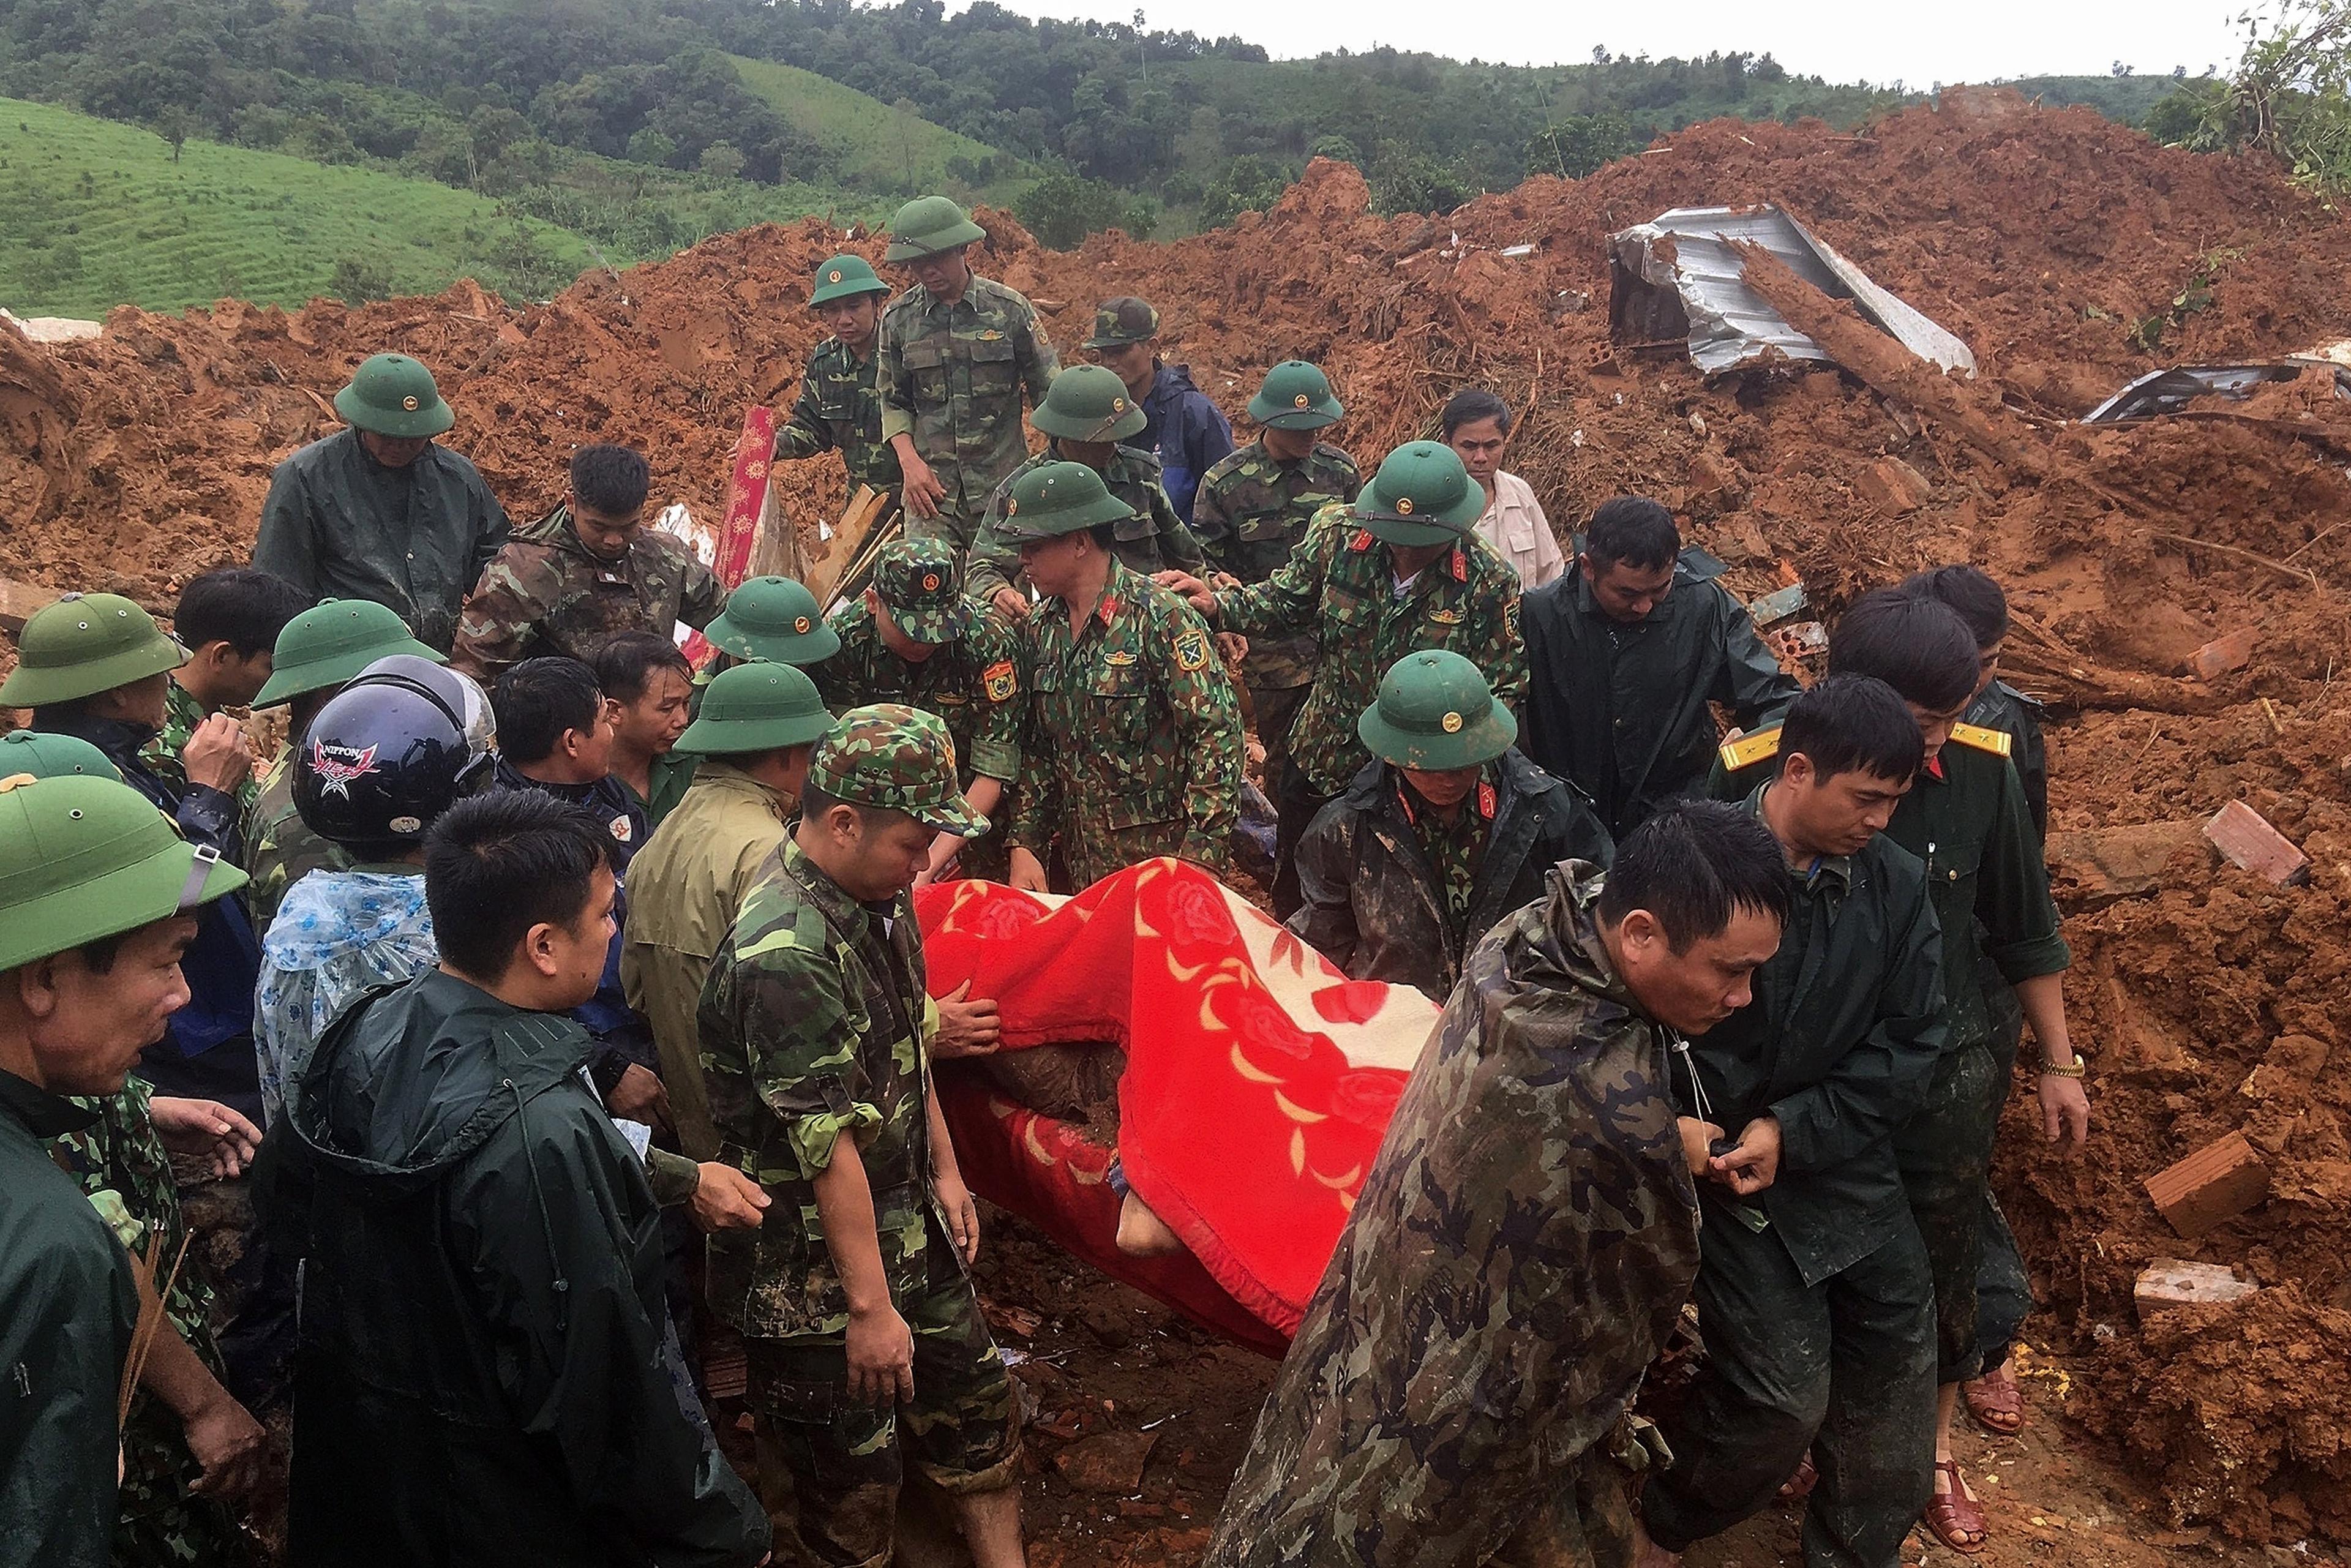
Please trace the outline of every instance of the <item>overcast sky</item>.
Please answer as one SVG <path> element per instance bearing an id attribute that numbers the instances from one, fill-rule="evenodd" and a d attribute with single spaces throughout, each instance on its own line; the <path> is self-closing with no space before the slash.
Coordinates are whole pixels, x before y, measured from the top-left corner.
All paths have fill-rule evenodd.
<path id="1" fill-rule="evenodd" d="M 1342 47 L 1359 51 L 1384 44 L 1468 59 L 1537 64 L 1586 61 L 1594 47 L 1660 57 L 1738 50 L 1772 54 L 1792 71 L 1840 81 L 1903 82 L 1912 87 L 2054 73 L 2105 73 L 2119 58 L 2147 75 L 2233 66 L 2242 41 L 2229 23 L 2243 0 L 1963 0 L 1891 5 L 1841 0 L 1681 0 L 1675 4 L 1563 5 L 1555 0 L 1487 0 L 1479 6 L 1417 0 L 1142 0 L 1151 27 L 1212 37 L 1237 34 L 1282 57 L 1308 57 Z M 1135 0 L 1001 0 L 1023 16 L 1131 20 Z"/>

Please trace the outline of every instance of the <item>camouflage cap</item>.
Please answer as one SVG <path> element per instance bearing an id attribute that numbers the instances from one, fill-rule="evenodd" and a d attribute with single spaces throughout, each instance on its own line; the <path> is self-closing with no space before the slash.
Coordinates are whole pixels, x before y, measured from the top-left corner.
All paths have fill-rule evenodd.
<path id="1" fill-rule="evenodd" d="M 964 594 L 956 551 L 948 542 L 937 538 L 910 539 L 901 538 L 884 546 L 876 557 L 872 573 L 873 589 L 891 620 L 906 637 L 922 643 L 939 644 L 960 640 L 972 628 L 977 610 Z"/>
<path id="2" fill-rule="evenodd" d="M 710 644 L 740 660 L 808 665 L 818 664 L 840 650 L 839 636 L 826 622 L 811 592 L 796 580 L 778 575 L 748 578 L 729 594 L 723 612 L 702 630 Z"/>
<path id="3" fill-rule="evenodd" d="M 1375 700 L 1360 716 L 1356 733 L 1371 754 L 1395 767 L 1426 772 L 1441 772 L 1482 765 L 1502 755 L 1517 739 L 1518 725 L 1507 706 L 1494 699 L 1487 678 L 1469 659 L 1448 650 L 1423 650 L 1398 660 L 1384 675 Z"/>
<path id="4" fill-rule="evenodd" d="M 1157 337 L 1161 321 L 1158 311 L 1145 301 L 1136 297 L 1122 297 L 1103 301 L 1097 308 L 1092 334 L 1081 346 L 1089 350 L 1097 350 L 1148 341 Z"/>
<path id="5" fill-rule="evenodd" d="M 904 811 L 926 827 L 971 839 L 987 831 L 987 820 L 969 808 L 960 789 L 955 743 L 946 723 L 935 715 L 902 704 L 883 703 L 855 708 L 843 715 L 817 747 L 807 785 L 839 800 Z"/>
<path id="6" fill-rule="evenodd" d="M 195 909 L 246 884 L 247 877 L 211 847 L 191 845 L 154 805 L 124 783 L 103 778 L 71 776 L 40 778 L 21 774 L 0 779 L 0 972 Z"/>
<path id="7" fill-rule="evenodd" d="M 121 781 L 120 770 L 96 747 L 78 737 L 62 734 L 19 729 L 0 737 L 0 779 L 26 774 L 38 779 L 78 775 Z"/>
<path id="8" fill-rule="evenodd" d="M 113 594 L 69 592 L 28 617 L 18 638 L 18 665 L 0 686 L 0 706 L 37 707 L 90 696 L 178 668 L 188 661 L 188 650 L 160 628 L 150 613 L 127 598 Z"/>
<path id="9" fill-rule="evenodd" d="M 271 674 L 250 705 L 257 710 L 287 702 L 295 697 L 346 685 L 381 658 L 403 653 L 445 664 L 445 656 L 414 638 L 398 614 L 386 606 L 365 600 L 329 600 L 297 616 L 281 630 L 276 642 Z"/>

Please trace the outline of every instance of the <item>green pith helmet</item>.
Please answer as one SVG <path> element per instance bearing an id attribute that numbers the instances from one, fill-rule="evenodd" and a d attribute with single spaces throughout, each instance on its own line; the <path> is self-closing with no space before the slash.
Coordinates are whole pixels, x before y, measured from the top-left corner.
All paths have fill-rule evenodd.
<path id="1" fill-rule="evenodd" d="M 1100 525 L 1127 520 L 1134 516 L 1131 507 L 1110 494 L 1100 475 L 1085 465 L 1057 461 L 1030 470 L 1015 481 L 998 529 L 1000 537 L 1015 543 L 1056 538 Z"/>
<path id="2" fill-rule="evenodd" d="M 1428 650 L 1412 653 L 1394 664 L 1383 678 L 1374 702 L 1360 715 L 1356 733 L 1372 754 L 1393 766 L 1419 771 L 1438 772 L 1479 766 L 1502 755 L 1517 739 L 1518 725 L 1507 706 L 1494 699 L 1485 676 L 1469 659 L 1447 650 Z"/>
<path id="3" fill-rule="evenodd" d="M 903 204 L 890 225 L 891 241 L 883 256 L 886 263 L 902 263 L 986 240 L 986 232 L 953 200 L 941 194 L 918 198 Z"/>
<path id="4" fill-rule="evenodd" d="M 703 630 L 705 639 L 721 651 L 747 662 L 772 662 L 804 666 L 820 663 L 840 650 L 840 639 L 825 621 L 812 593 L 799 581 L 780 575 L 749 578 L 731 592 L 722 613 Z"/>
<path id="5" fill-rule="evenodd" d="M 969 808 L 960 789 L 954 740 L 944 721 L 935 715 L 901 704 L 877 704 L 856 708 L 844 715 L 820 744 L 811 761 L 808 785 L 837 800 L 904 811 L 932 831 L 975 837 L 987 831 L 987 820 Z"/>
<path id="6" fill-rule="evenodd" d="M 332 401 L 336 411 L 350 426 L 396 439 L 427 438 L 445 433 L 455 424 L 454 413 L 439 393 L 427 368 L 408 356 L 387 353 L 372 356 L 359 365 L 350 382 Z"/>
<path id="7" fill-rule="evenodd" d="M 109 593 L 68 593 L 28 618 L 18 639 L 18 665 L 0 686 L 0 706 L 37 707 L 87 697 L 179 668 L 190 657 L 187 649 L 162 631 L 149 612 L 127 598 Z"/>
<path id="8" fill-rule="evenodd" d="M 789 663 L 760 662 L 737 665 L 719 673 L 705 689 L 697 716 L 674 744 L 674 749 L 684 753 L 723 756 L 763 751 L 816 742 L 831 727 L 832 719 L 811 679 Z"/>
<path id="9" fill-rule="evenodd" d="M 69 735 L 19 729 L 0 737 L 0 780 L 26 774 L 40 779 L 79 775 L 120 781 L 120 772 L 98 747 Z"/>
<path id="10" fill-rule="evenodd" d="M 1484 512 L 1487 503 L 1483 489 L 1469 477 L 1458 455 L 1447 445 L 1429 440 L 1404 444 L 1390 453 L 1353 504 L 1353 511 L 1374 537 L 1395 546 L 1418 547 L 1454 543 L 1464 538 Z"/>
<path id="11" fill-rule="evenodd" d="M 1333 393 L 1325 374 L 1312 363 L 1292 360 L 1275 365 L 1268 373 L 1258 393 L 1250 400 L 1246 412 L 1259 425 L 1292 430 L 1318 429 L 1335 423 L 1343 417 L 1344 408 Z"/>
<path id="12" fill-rule="evenodd" d="M 1150 341 L 1157 337 L 1161 319 L 1157 311 L 1145 301 L 1136 297 L 1123 297 L 1103 301 L 1097 308 L 1092 334 L 1081 346 L 1091 350 Z"/>
<path id="13" fill-rule="evenodd" d="M 255 710 L 277 706 L 302 695 L 344 685 L 378 660 L 394 654 L 409 654 L 445 664 L 446 657 L 414 638 L 398 614 L 386 606 L 364 600 L 329 600 L 303 612 L 287 624 L 276 641 L 271 674 L 250 705 Z"/>
<path id="14" fill-rule="evenodd" d="M 195 909 L 244 885 L 247 877 L 211 848 L 188 844 L 155 806 L 125 784 L 98 777 L 27 778 L 0 779 L 0 972 Z"/>
<path id="15" fill-rule="evenodd" d="M 955 549 L 944 540 L 899 538 L 884 546 L 874 559 L 872 585 L 892 622 L 910 640 L 935 645 L 956 641 L 967 634 L 976 618 L 976 608 L 963 593 Z"/>
<path id="16" fill-rule="evenodd" d="M 856 255 L 843 255 L 833 257 L 819 267 L 814 276 L 810 306 L 823 305 L 838 298 L 870 293 L 888 295 L 892 287 L 881 280 L 865 259 Z"/>
<path id="17" fill-rule="evenodd" d="M 1040 432 L 1061 439 L 1092 443 L 1115 442 L 1142 432 L 1148 419 L 1118 374 L 1104 366 L 1082 364 L 1062 369 L 1050 384 L 1045 401 L 1032 411 L 1029 420 Z"/>

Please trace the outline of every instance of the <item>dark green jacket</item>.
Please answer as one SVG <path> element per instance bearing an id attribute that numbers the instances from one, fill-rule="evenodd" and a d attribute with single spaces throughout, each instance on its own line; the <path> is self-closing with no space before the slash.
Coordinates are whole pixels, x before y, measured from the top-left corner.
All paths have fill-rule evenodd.
<path id="1" fill-rule="evenodd" d="M 767 1518 L 685 1406 L 668 1368 L 659 1215 L 643 1170 L 580 1072 L 591 1042 L 569 1019 L 516 1009 L 438 969 L 356 1002 L 322 1036 L 281 1127 L 307 1241 L 298 1361 L 288 1560 L 298 1565 L 751 1564 L 768 1549 Z"/>
<path id="2" fill-rule="evenodd" d="M 1967 723 L 2006 733 L 2012 740 L 2011 758 L 2023 789 L 2028 810 L 2036 832 L 2045 840 L 2047 831 L 2048 781 L 2045 744 L 2042 730 L 2043 703 L 1996 679 L 1976 700 L 1964 716 Z"/>
<path id="3" fill-rule="evenodd" d="M 1577 858 L 1604 867 L 1613 861 L 1614 841 L 1580 791 L 1541 771 L 1512 748 L 1489 768 L 1483 783 L 1491 787 L 1490 825 L 1464 925 L 1449 920 L 1436 870 L 1405 813 L 1395 769 L 1375 759 L 1358 773 L 1345 794 L 1323 807 L 1301 840 L 1297 857 L 1302 904 L 1288 921 L 1290 929 L 1353 977 L 1416 986 L 1441 1004 L 1458 981 L 1468 951 L 1505 915 L 1541 896 L 1547 873 L 1560 862 Z M 1482 809 L 1474 796 L 1462 809 Z"/>
<path id="4" fill-rule="evenodd" d="M 453 645 L 462 601 L 508 536 L 508 519 L 472 462 L 435 443 L 406 468 L 388 468 L 368 455 L 354 430 L 347 429 L 300 449 L 278 465 L 263 507 L 253 564 L 287 580 L 315 598 L 358 598 L 381 603 L 399 613 L 420 640 L 444 653 Z"/>
<path id="5" fill-rule="evenodd" d="M 1769 1113 L 1780 1121 L 1783 1148 L 1776 1181 L 1755 1200 L 1739 1200 L 1710 1181 L 1698 1184 L 1712 1223 L 1754 1223 L 1767 1215 L 1807 1285 L 1816 1284 L 1869 1255 L 1907 1221 L 1908 1209 L 1890 1141 L 1924 1097 L 1945 1044 L 1942 939 L 1920 862 L 1880 833 L 1860 852 L 1791 873 L 1792 911 L 1777 953 L 1754 977 L 1752 1003 L 1687 1045 L 1686 1061 L 1702 1086 L 1709 1117 L 1735 1141 L 1750 1122 Z M 1700 1113 L 1687 1071 L 1674 1075 L 1676 1103 L 1685 1115 Z M 1760 817 L 1761 786 L 1747 800 Z"/>
<path id="6" fill-rule="evenodd" d="M 1956 738 L 1946 743 L 1896 809 L 1884 835 L 1923 862 L 1940 930 L 1948 1051 L 1989 1040 L 1995 1030 L 1983 986 L 1981 959 L 2011 983 L 2064 970 L 2071 961 L 2050 890 L 2040 839 L 2033 833 L 2021 780 L 2007 758 Z M 1729 772 L 1719 759 L 1708 789 L 1715 800 L 1740 800 L 1776 770 L 1776 744 L 1768 752 Z M 1749 740 L 1760 751 L 1767 738 L 1761 733 Z"/>
<path id="7" fill-rule="evenodd" d="M 109 1568 L 117 1515 L 115 1396 L 139 1310 L 127 1258 L 97 1209 L 49 1155 L 46 1140 L 91 1125 L 95 1115 L 11 1073 L 0 1071 L 0 1563 L 54 1568 Z"/>
<path id="8" fill-rule="evenodd" d="M 1719 735 L 1708 703 L 1721 703 L 1748 731 L 1773 722 L 1801 689 L 1766 648 L 1743 607 L 1718 584 L 1680 571 L 1667 597 L 1640 623 L 1615 622 L 1599 608 L 1581 570 L 1574 570 L 1524 596 L 1520 620 L 1531 676 L 1520 748 L 1541 767 L 1583 788 L 1620 841 L 1667 800 L 1702 791 Z"/>

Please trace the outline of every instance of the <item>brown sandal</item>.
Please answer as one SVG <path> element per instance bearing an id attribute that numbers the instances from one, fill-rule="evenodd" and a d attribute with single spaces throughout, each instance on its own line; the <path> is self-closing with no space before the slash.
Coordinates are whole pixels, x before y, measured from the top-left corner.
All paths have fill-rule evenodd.
<path id="1" fill-rule="evenodd" d="M 1936 1461 L 1935 1470 L 1947 1474 L 1950 1482 L 1949 1490 L 1934 1492 L 1924 1510 L 1923 1521 L 1944 1546 L 1960 1554 L 1972 1556 L 1982 1552 L 1988 1542 L 1988 1524 L 1979 1500 L 1967 1495 L 1957 1460 Z M 1962 1531 L 1978 1537 L 1971 1544 L 1961 1538 Z"/>
<path id="2" fill-rule="evenodd" d="M 1962 1398 L 1971 1416 L 1983 1429 L 1996 1436 L 2015 1436 L 2025 1425 L 2025 1411 L 2021 1388 L 2010 1365 L 2004 1364 L 1962 1385 Z"/>
<path id="3" fill-rule="evenodd" d="M 1792 1476 L 1779 1488 L 1778 1496 L 1782 1501 L 1799 1501 L 1807 1499 L 1817 1486 L 1819 1476 L 1812 1454 L 1808 1450 Z"/>

